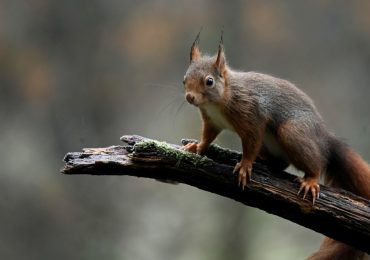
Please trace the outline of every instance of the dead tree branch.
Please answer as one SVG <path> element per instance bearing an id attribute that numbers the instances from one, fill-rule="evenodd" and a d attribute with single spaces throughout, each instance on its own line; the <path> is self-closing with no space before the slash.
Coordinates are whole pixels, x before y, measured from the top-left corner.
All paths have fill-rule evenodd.
<path id="1" fill-rule="evenodd" d="M 353 246 L 370 254 L 370 201 L 345 191 L 322 186 L 320 197 L 313 206 L 309 197 L 305 200 L 297 196 L 299 184 L 294 181 L 295 177 L 285 172 L 277 172 L 260 162 L 254 164 L 252 180 L 244 191 L 237 186 L 237 178 L 232 172 L 234 165 L 241 158 L 239 153 L 221 148 L 217 146 L 212 146 L 204 157 L 182 151 L 179 146 L 159 142 L 138 136 L 124 136 L 120 139 L 128 144 L 124 146 L 114 146 L 103 148 L 84 149 L 80 152 L 68 153 L 64 159 L 65 163 L 62 173 L 67 174 L 114 175 L 125 175 L 166 180 L 187 184 L 240 202 L 246 205 L 258 208 L 292 221 L 298 224 L 321 233 L 325 235 Z M 190 140 L 183 140 L 184 144 Z"/>

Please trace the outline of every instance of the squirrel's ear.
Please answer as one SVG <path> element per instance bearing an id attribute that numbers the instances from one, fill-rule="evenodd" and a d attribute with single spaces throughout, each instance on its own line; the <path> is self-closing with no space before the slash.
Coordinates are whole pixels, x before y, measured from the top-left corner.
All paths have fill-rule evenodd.
<path id="1" fill-rule="evenodd" d="M 202 31 L 199 31 L 191 47 L 190 58 L 190 63 L 197 60 L 201 57 L 201 53 L 199 49 L 200 36 L 200 32 Z"/>
<path id="2" fill-rule="evenodd" d="M 221 40 L 220 40 L 218 52 L 216 61 L 214 65 L 217 71 L 222 78 L 225 74 L 226 70 L 226 61 L 223 44 L 223 33 L 221 33 Z"/>

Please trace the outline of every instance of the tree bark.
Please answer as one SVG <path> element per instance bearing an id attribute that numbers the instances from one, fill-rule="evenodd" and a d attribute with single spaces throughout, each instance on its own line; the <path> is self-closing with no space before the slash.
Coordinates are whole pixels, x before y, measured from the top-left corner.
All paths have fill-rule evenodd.
<path id="1" fill-rule="evenodd" d="M 252 179 L 244 191 L 237 186 L 237 176 L 233 174 L 233 167 L 241 157 L 240 153 L 222 148 L 216 145 L 210 147 L 205 156 L 201 156 L 183 151 L 180 146 L 164 143 L 138 136 L 132 135 L 120 138 L 128 145 L 120 146 L 112 146 L 105 148 L 86 148 L 81 152 L 70 152 L 64 158 L 65 164 L 61 172 L 65 174 L 116 175 L 125 175 L 157 179 L 170 182 L 183 183 L 238 201 L 246 205 L 258 208 L 270 213 L 284 218 L 310 229 L 314 230 L 334 239 L 343 242 L 370 254 L 370 201 L 343 190 L 331 188 L 321 185 L 320 197 L 312 206 L 312 199 L 309 195 L 304 201 L 297 193 L 300 185 L 294 181 L 296 176 L 269 168 L 261 161 L 254 162 Z M 195 140 L 182 140 L 184 144 Z"/>

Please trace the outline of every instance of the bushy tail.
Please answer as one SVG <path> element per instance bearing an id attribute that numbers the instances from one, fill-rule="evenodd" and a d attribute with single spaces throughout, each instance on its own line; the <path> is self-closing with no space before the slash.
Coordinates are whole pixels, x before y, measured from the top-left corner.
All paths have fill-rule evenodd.
<path id="1" fill-rule="evenodd" d="M 334 137 L 331 137 L 330 144 L 330 154 L 328 160 L 327 172 L 325 178 L 325 184 L 334 187 L 342 188 L 365 198 L 370 199 L 370 167 L 368 163 L 358 154 L 341 141 Z"/>
<path id="2" fill-rule="evenodd" d="M 370 165 L 364 161 L 361 156 L 351 149 L 341 141 L 334 137 L 330 137 L 330 148 L 327 168 L 327 172 L 325 178 L 325 184 L 334 187 L 341 188 L 368 199 L 370 199 Z M 307 259 L 314 260 L 327 260 L 354 259 L 359 260 L 370 259 L 369 255 L 352 247 L 329 238 L 325 238 L 319 250 Z"/>

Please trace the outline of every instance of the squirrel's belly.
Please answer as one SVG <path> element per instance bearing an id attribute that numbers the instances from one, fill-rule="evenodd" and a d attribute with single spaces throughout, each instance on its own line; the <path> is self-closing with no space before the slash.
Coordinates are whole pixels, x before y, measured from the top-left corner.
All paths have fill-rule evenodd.
<path id="1" fill-rule="evenodd" d="M 211 121 L 214 125 L 220 129 L 229 129 L 234 131 L 234 129 L 232 125 L 229 122 L 221 111 L 217 106 L 213 105 L 207 105 L 202 107 L 211 120 Z"/>
<path id="2" fill-rule="evenodd" d="M 283 159 L 283 160 L 288 162 L 289 161 L 288 158 L 285 153 L 276 139 L 276 137 L 272 134 L 270 132 L 266 131 L 264 135 L 263 142 L 264 146 L 266 147 L 270 154 L 277 158 Z"/>

